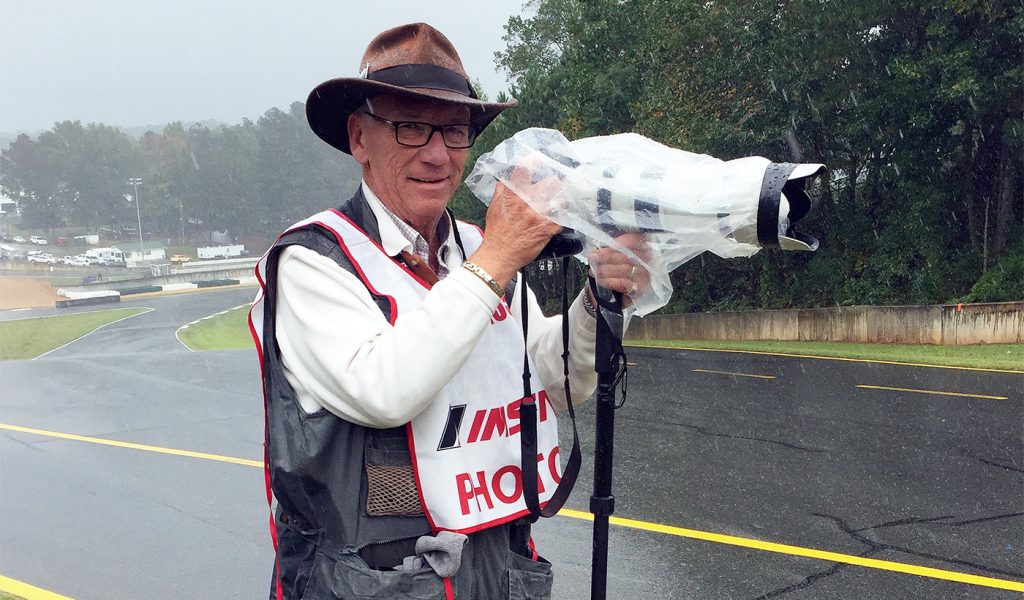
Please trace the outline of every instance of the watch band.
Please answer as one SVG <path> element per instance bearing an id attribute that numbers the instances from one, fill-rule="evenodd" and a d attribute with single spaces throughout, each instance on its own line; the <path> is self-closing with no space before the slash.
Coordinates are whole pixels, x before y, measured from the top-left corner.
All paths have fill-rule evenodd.
<path id="1" fill-rule="evenodd" d="M 462 265 L 462 267 L 474 274 L 487 284 L 494 293 L 500 298 L 504 296 L 504 290 L 492 276 L 485 270 L 471 261 L 465 261 Z"/>

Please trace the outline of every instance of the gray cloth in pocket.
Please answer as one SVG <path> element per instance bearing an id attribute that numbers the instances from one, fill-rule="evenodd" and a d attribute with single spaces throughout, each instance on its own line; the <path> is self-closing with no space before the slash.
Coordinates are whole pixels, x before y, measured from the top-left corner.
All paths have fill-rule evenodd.
<path id="1" fill-rule="evenodd" d="M 462 550 L 468 538 L 466 535 L 447 531 L 442 531 L 434 536 L 422 536 L 417 540 L 415 548 L 416 555 L 405 557 L 402 564 L 396 567 L 396 570 L 411 570 L 429 566 L 440 578 L 453 577 L 460 569 Z"/>

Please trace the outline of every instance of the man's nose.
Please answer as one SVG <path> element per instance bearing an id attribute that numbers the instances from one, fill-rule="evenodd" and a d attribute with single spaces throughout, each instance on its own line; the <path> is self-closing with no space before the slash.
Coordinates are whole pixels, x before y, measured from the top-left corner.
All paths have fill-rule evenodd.
<path id="1" fill-rule="evenodd" d="M 433 131 L 426 145 L 421 148 L 421 155 L 424 160 L 431 163 L 440 164 L 448 161 L 449 159 L 447 148 L 444 142 L 443 136 L 440 131 Z"/>

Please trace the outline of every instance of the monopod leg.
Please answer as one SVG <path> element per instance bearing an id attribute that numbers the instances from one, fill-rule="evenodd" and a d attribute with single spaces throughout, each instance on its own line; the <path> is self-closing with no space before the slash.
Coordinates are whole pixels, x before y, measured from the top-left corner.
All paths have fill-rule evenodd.
<path id="1" fill-rule="evenodd" d="M 612 484 L 614 437 L 615 392 L 622 354 L 623 317 L 621 311 L 621 295 L 602 288 L 597 288 L 600 308 L 597 321 L 595 369 L 598 374 L 594 479 L 594 490 L 590 500 L 590 510 L 594 515 L 591 600 L 605 600 L 607 591 L 609 517 L 614 511 L 614 497 L 612 493 Z"/>
<path id="2" fill-rule="evenodd" d="M 594 491 L 590 501 L 590 510 L 594 515 L 591 600 L 606 600 L 608 556 L 609 528 L 609 517 L 614 511 L 614 497 L 612 493 L 612 481 L 614 438 L 614 388 L 612 383 L 614 374 L 609 382 L 602 382 L 599 374 L 598 392 L 596 412 L 596 433 Z"/>

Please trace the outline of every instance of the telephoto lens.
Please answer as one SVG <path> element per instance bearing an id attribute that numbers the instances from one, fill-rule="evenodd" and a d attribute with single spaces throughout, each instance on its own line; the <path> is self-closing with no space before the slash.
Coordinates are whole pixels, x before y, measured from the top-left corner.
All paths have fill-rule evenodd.
<path id="1" fill-rule="evenodd" d="M 641 317 L 667 304 L 673 287 L 667 273 L 706 251 L 724 258 L 749 257 L 764 247 L 786 250 L 815 251 L 819 241 L 793 227 L 812 209 L 807 184 L 827 170 L 823 164 L 775 162 L 757 155 L 726 161 L 710 156 L 672 148 L 633 133 L 579 139 L 570 142 L 557 130 L 533 128 L 520 131 L 480 157 L 465 183 L 483 203 L 489 204 L 499 180 L 536 210 L 564 228 L 543 251 L 539 259 L 573 254 L 583 258 L 593 249 L 606 246 L 617 248 L 650 274 L 648 287 L 632 306 Z M 619 245 L 615 238 L 627 232 L 643 232 L 647 251 L 643 257 Z M 530 172 L 527 185 L 510 174 L 520 168 Z"/>

